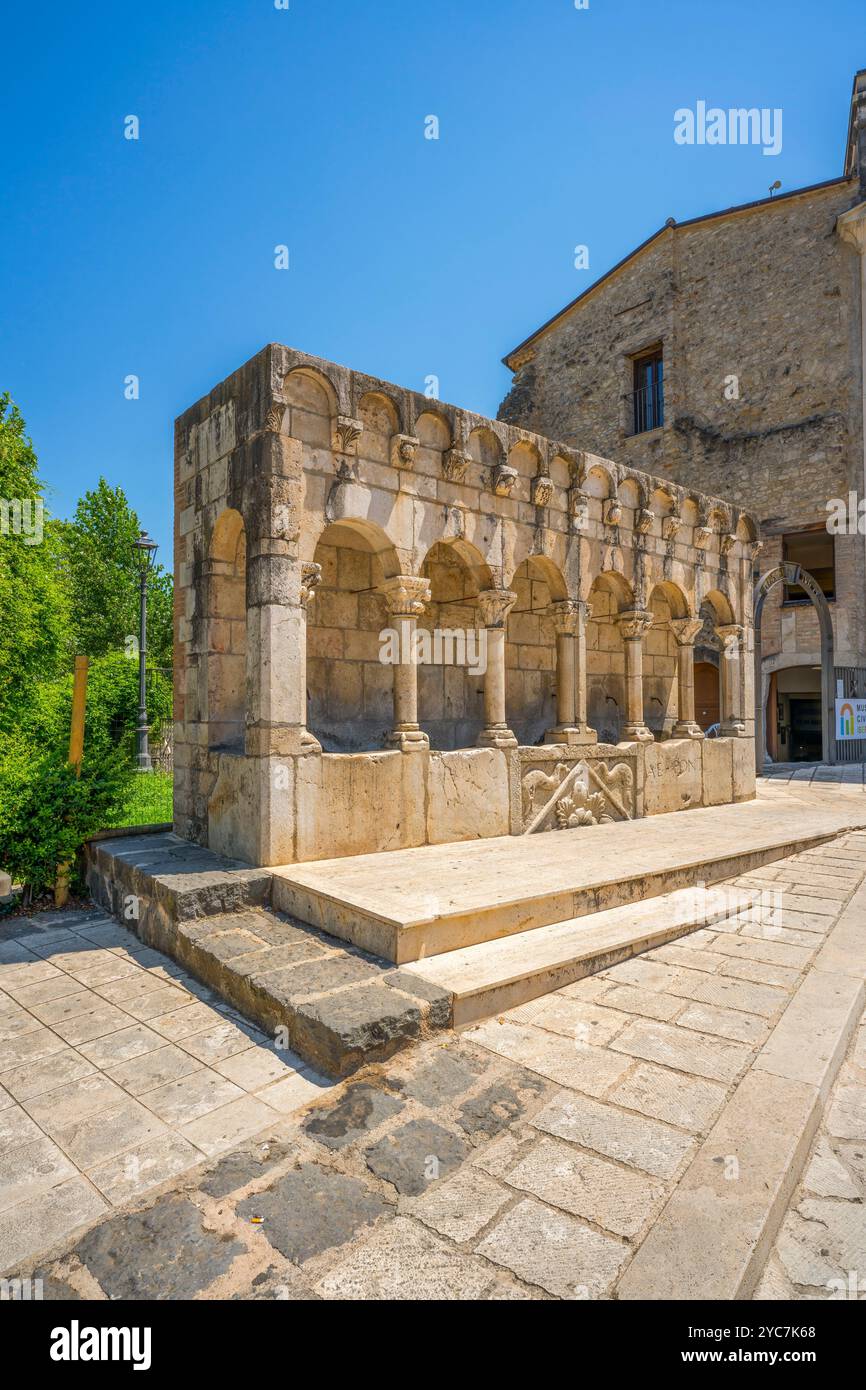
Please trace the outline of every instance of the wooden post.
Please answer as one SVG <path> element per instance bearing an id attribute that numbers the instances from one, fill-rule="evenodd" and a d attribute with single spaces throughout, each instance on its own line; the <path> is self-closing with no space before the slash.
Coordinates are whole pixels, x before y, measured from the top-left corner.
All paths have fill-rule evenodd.
<path id="1" fill-rule="evenodd" d="M 88 659 L 86 655 L 75 656 L 72 707 L 68 761 L 74 766 L 78 777 L 83 754 Z M 69 883 L 70 865 L 65 863 L 58 866 L 54 898 L 56 907 L 60 908 L 66 905 L 69 894 Z"/>

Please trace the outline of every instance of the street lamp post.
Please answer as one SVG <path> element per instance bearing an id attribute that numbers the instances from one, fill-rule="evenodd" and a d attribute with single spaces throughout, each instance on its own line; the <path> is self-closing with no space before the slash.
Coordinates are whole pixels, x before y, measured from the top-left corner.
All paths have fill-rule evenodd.
<path id="1" fill-rule="evenodd" d="M 139 674 L 139 702 L 136 741 L 137 765 L 140 772 L 152 772 L 152 762 L 149 754 L 146 697 L 146 616 L 148 580 L 154 566 L 157 543 L 148 536 L 146 531 L 142 531 L 133 545 L 139 570 L 140 588 Z"/>

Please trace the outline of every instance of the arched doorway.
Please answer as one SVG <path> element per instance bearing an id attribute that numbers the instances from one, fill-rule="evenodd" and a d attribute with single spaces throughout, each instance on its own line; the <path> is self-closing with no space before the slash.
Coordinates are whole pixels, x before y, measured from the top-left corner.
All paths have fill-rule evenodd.
<path id="1" fill-rule="evenodd" d="M 762 665 L 761 622 L 764 604 L 769 591 L 778 583 L 783 582 L 790 586 L 799 585 L 812 601 L 817 614 L 821 637 L 821 754 L 823 763 L 834 764 L 836 760 L 835 732 L 834 643 L 832 623 L 828 602 L 822 590 L 811 574 L 796 563 L 784 562 L 762 576 L 755 589 L 754 625 L 755 687 L 756 700 L 759 704 L 759 717 L 755 720 L 756 768 L 760 774 L 764 764 L 766 744 L 766 717 L 768 693 L 765 683 Z"/>

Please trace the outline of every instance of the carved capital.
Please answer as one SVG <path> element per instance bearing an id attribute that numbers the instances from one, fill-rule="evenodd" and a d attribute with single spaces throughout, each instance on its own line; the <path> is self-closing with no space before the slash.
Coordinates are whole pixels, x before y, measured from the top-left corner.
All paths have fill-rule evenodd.
<path id="1" fill-rule="evenodd" d="M 266 431 L 278 433 L 281 431 L 283 420 L 287 406 L 286 402 L 275 399 L 271 404 L 266 418 L 265 425 Z"/>
<path id="2" fill-rule="evenodd" d="M 574 532 L 586 529 L 589 519 L 588 496 L 577 486 L 572 486 L 568 492 L 568 507 Z"/>
<path id="3" fill-rule="evenodd" d="M 553 601 L 547 609 L 548 615 L 552 618 L 556 634 L 576 635 L 579 630 L 581 622 L 586 623 L 589 605 L 586 601 L 569 599 Z"/>
<path id="4" fill-rule="evenodd" d="M 471 460 L 469 454 L 459 447 L 455 446 L 448 449 L 443 455 L 442 468 L 444 478 L 448 481 L 456 483 L 463 483 L 468 466 Z"/>
<path id="5" fill-rule="evenodd" d="M 620 501 L 616 498 L 608 498 L 604 504 L 603 517 L 606 524 L 610 526 L 619 526 L 622 519 L 623 510 Z"/>
<path id="6" fill-rule="evenodd" d="M 712 535 L 712 528 L 703 523 L 698 523 L 694 529 L 694 546 L 698 549 L 702 550 L 706 548 Z"/>
<path id="7" fill-rule="evenodd" d="M 724 533 L 720 535 L 720 554 L 725 555 L 730 554 L 738 540 L 737 536 L 732 533 Z"/>
<path id="8" fill-rule="evenodd" d="M 623 639 L 627 641 L 640 641 L 645 633 L 651 627 L 655 617 L 651 611 L 640 609 L 622 611 L 617 618 Z"/>
<path id="9" fill-rule="evenodd" d="M 363 421 L 344 415 L 337 415 L 334 419 L 332 429 L 332 449 L 339 454 L 347 454 L 353 451 L 363 431 Z"/>
<path id="10" fill-rule="evenodd" d="M 654 513 L 648 508 L 642 507 L 635 512 L 634 527 L 638 533 L 644 534 L 648 533 L 651 528 L 654 518 Z"/>
<path id="11" fill-rule="evenodd" d="M 305 606 L 315 595 L 315 589 L 321 583 L 322 569 L 321 564 L 314 562 L 302 563 L 300 595 L 301 603 Z"/>
<path id="12" fill-rule="evenodd" d="M 696 637 L 703 626 L 703 620 L 699 617 L 688 617 L 677 619 L 672 619 L 670 625 L 678 644 L 682 646 L 693 644 Z"/>
<path id="13" fill-rule="evenodd" d="M 667 541 L 672 541 L 676 539 L 682 525 L 682 518 L 679 512 L 673 510 L 669 515 L 664 518 L 662 522 L 662 536 Z"/>
<path id="14" fill-rule="evenodd" d="M 549 505 L 554 489 L 553 480 L 548 475 L 539 475 L 532 479 L 531 488 L 531 500 L 534 505 L 545 507 Z"/>
<path id="15" fill-rule="evenodd" d="M 493 466 L 489 471 L 489 479 L 488 484 L 489 488 L 496 496 L 503 497 L 510 496 L 518 476 L 516 469 L 506 464 L 500 463 Z"/>
<path id="16" fill-rule="evenodd" d="M 402 469 L 410 469 L 414 467 L 416 453 L 420 442 L 417 437 L 399 433 L 392 436 L 390 446 L 390 461 L 392 467 Z"/>
<path id="17" fill-rule="evenodd" d="M 417 617 L 421 615 L 431 596 L 431 584 L 428 579 L 406 575 L 397 575 L 384 581 L 378 588 L 378 592 L 383 595 L 389 614 L 396 617 Z"/>
<path id="18" fill-rule="evenodd" d="M 763 540 L 758 539 L 748 543 L 748 552 L 752 560 L 755 561 L 763 548 L 764 544 Z"/>
<path id="19" fill-rule="evenodd" d="M 745 631 L 744 626 L 737 624 L 728 624 L 715 627 L 715 632 L 723 644 L 725 657 L 731 657 L 738 653 Z"/>
<path id="20" fill-rule="evenodd" d="M 493 589 L 480 592 L 477 597 L 478 610 L 481 616 L 482 627 L 495 629 L 505 627 L 508 614 L 516 601 L 517 595 L 513 591 L 506 589 Z"/>

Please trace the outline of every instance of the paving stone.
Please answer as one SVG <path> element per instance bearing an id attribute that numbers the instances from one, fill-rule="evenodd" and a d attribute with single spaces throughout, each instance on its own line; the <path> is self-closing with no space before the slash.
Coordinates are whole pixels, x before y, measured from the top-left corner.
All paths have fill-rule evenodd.
<path id="1" fill-rule="evenodd" d="M 730 977 L 716 975 L 704 977 L 697 984 L 693 981 L 677 981 L 670 991 L 682 998 L 756 1014 L 761 1017 L 772 1018 L 787 1005 L 790 995 L 785 991 L 775 987 L 753 984 Z"/>
<path id="2" fill-rule="evenodd" d="M 32 1011 L 34 1005 L 44 1003 L 71 994 L 81 993 L 83 987 L 76 979 L 64 974 L 60 974 L 46 981 L 29 986 L 18 993 L 17 999 L 21 1006 Z"/>
<path id="3" fill-rule="evenodd" d="M 241 1289 L 231 1295 L 232 1300 L 257 1301 L 319 1301 L 318 1296 L 304 1281 L 296 1269 L 286 1261 L 270 1265 L 268 1269 L 257 1274 L 252 1280 L 248 1288 Z"/>
<path id="4" fill-rule="evenodd" d="M 436 1185 L 420 1196 L 402 1198 L 399 1204 L 399 1213 L 413 1216 L 439 1233 L 461 1244 L 474 1238 L 512 1198 L 510 1191 L 482 1173 L 465 1166 L 452 1177 Z"/>
<path id="5" fill-rule="evenodd" d="M 139 998 L 124 1001 L 123 1008 L 132 1017 L 144 1022 L 157 1018 L 174 1009 L 182 1007 L 191 997 L 188 993 L 180 989 L 169 986 L 160 986 L 143 995 Z"/>
<path id="6" fill-rule="evenodd" d="M 626 1013 L 618 1013 L 614 1007 L 603 1007 L 553 993 L 509 1011 L 508 1020 L 516 1022 L 531 1023 L 538 1027 L 564 1035 L 581 1042 L 604 1047 L 630 1021 Z"/>
<path id="7" fill-rule="evenodd" d="M 165 1045 L 112 1068 L 106 1073 L 110 1078 L 134 1096 L 138 1096 L 191 1074 L 201 1069 L 201 1062 L 173 1045 Z"/>
<path id="8" fill-rule="evenodd" d="M 318 996 L 351 984 L 370 983 L 380 978 L 384 967 L 374 965 L 370 959 L 346 953 L 317 961 L 309 962 L 289 968 L 261 972 L 250 976 L 251 985 L 261 985 L 278 1002 L 288 1004 Z"/>
<path id="9" fill-rule="evenodd" d="M 426 1119 L 411 1121 L 388 1134 L 365 1151 L 365 1158 L 369 1169 L 379 1177 L 393 1184 L 401 1194 L 418 1195 L 425 1191 L 430 1183 L 446 1176 L 461 1164 L 469 1152 L 469 1146 L 457 1135 Z"/>
<path id="10" fill-rule="evenodd" d="M 601 1297 L 608 1293 L 629 1253 L 628 1248 L 619 1241 L 590 1229 L 571 1216 L 554 1211 L 533 1199 L 527 1199 L 505 1213 L 476 1247 L 477 1253 L 511 1270 L 520 1278 L 564 1299 L 583 1299 Z"/>
<path id="11" fill-rule="evenodd" d="M 127 1062 L 163 1047 L 166 1040 L 144 1024 L 134 1024 L 128 1027 L 96 1039 L 79 1044 L 79 1050 L 87 1059 L 100 1068 L 109 1068 Z"/>
<path id="12" fill-rule="evenodd" d="M 181 1126 L 189 1123 L 243 1095 L 243 1091 L 225 1078 L 208 1069 L 202 1069 L 188 1076 L 147 1092 L 143 1099 L 145 1105 L 167 1124 Z"/>
<path id="13" fill-rule="evenodd" d="M 247 1037 L 247 1048 L 213 1063 L 213 1069 L 247 1091 L 256 1091 L 282 1078 L 294 1075 L 303 1065 L 301 1059 L 291 1052 L 276 1050 L 273 1046 L 250 1045 Z"/>
<path id="14" fill-rule="evenodd" d="M 68 1051 L 63 1041 L 53 1030 L 40 1025 L 39 1029 L 0 1044 L 0 1077 L 4 1073 L 43 1059 L 56 1053 Z"/>
<path id="15" fill-rule="evenodd" d="M 678 1073 L 661 1066 L 641 1065 L 623 1082 L 611 1091 L 610 1100 L 617 1104 L 694 1132 L 702 1132 L 708 1128 L 723 1105 L 727 1090 L 718 1084 Z"/>
<path id="16" fill-rule="evenodd" d="M 713 1080 L 731 1082 L 739 1075 L 751 1056 L 751 1049 L 744 1045 L 712 1038 L 681 1027 L 651 1020 L 640 1020 L 632 1023 L 611 1045 L 617 1051 Z"/>
<path id="17" fill-rule="evenodd" d="M 313 1163 L 306 1163 L 281 1177 L 270 1189 L 243 1200 L 237 1207 L 241 1219 L 263 1218 L 258 1228 L 274 1248 L 291 1261 L 300 1263 L 345 1244 L 361 1230 L 379 1218 L 393 1213 L 393 1206 L 357 1179 Z"/>
<path id="18" fill-rule="evenodd" d="M 114 1206 L 120 1206 L 147 1191 L 186 1171 L 202 1161 L 202 1153 L 179 1134 L 164 1132 L 135 1146 L 112 1158 L 91 1168 L 88 1173 L 90 1180 Z"/>
<path id="19" fill-rule="evenodd" d="M 76 1175 L 76 1169 L 63 1152 L 46 1135 L 38 1132 L 24 1141 L 12 1143 L 4 1142 L 0 1154 L 0 1212 L 28 1201 L 35 1195 Z"/>
<path id="20" fill-rule="evenodd" d="M 146 1211 L 113 1216 L 87 1233 L 76 1246 L 75 1253 L 110 1299 L 160 1300 L 189 1299 L 226 1272 L 236 1256 L 243 1253 L 244 1248 L 238 1241 L 204 1230 L 200 1212 L 187 1198 L 168 1194 Z"/>
<path id="21" fill-rule="evenodd" d="M 403 1094 L 430 1108 L 436 1108 L 450 1103 L 470 1089 L 477 1081 L 484 1068 L 484 1063 L 450 1047 L 440 1047 L 428 1054 L 426 1060 L 411 1073 L 402 1086 Z"/>
<path id="22" fill-rule="evenodd" d="M 658 948 L 647 954 L 652 961 L 659 961 L 677 968 L 682 967 L 714 974 L 723 962 L 723 958 L 715 951 L 700 949 L 693 945 L 681 945 L 677 942 L 673 942 Z M 690 944 L 693 939 L 693 933 L 687 939 Z"/>
<path id="23" fill-rule="evenodd" d="M 84 1013 L 90 1012 L 100 1006 L 102 1001 L 99 995 L 88 989 L 80 989 L 75 992 L 40 1003 L 35 1003 L 30 1006 L 35 1017 L 45 1024 L 54 1027 L 58 1024 Z"/>
<path id="24" fill-rule="evenodd" d="M 133 1098 L 125 1097 L 122 1101 L 110 1107 L 63 1125 L 51 1125 L 50 1132 L 57 1143 L 79 1168 L 87 1170 L 142 1142 L 163 1132 L 165 1127 L 157 1117 Z"/>
<path id="25" fill-rule="evenodd" d="M 678 977 L 678 969 L 640 957 L 622 962 L 604 972 L 604 978 L 618 984 L 628 984 L 654 991 L 668 991 L 673 983 Z"/>
<path id="26" fill-rule="evenodd" d="M 859 1201 L 860 1195 L 858 1186 L 843 1163 L 833 1152 L 827 1140 L 820 1137 L 816 1144 L 810 1161 L 803 1179 L 803 1185 L 809 1193 L 821 1197 L 831 1197 Z"/>
<path id="27" fill-rule="evenodd" d="M 754 960 L 731 958 L 721 969 L 720 974 L 734 979 L 782 988 L 790 992 L 794 989 L 802 978 L 801 972 L 788 968 Z"/>
<path id="28" fill-rule="evenodd" d="M 98 1007 L 74 1017 L 52 1025 L 61 1039 L 74 1046 L 99 1038 L 128 1026 L 130 1021 L 127 1013 L 108 1003 L 103 1003 Z"/>
<path id="29" fill-rule="evenodd" d="M 783 943 L 778 941 L 737 935 L 719 938 L 716 949 L 719 953 L 735 957 L 789 968 L 799 972 L 806 968 L 814 952 L 814 948 L 807 948 Z"/>
<path id="30" fill-rule="evenodd" d="M 289 1155 L 297 1152 L 296 1137 L 292 1135 L 288 1138 L 269 1137 L 265 1142 L 247 1142 L 228 1152 L 215 1163 L 199 1182 L 199 1190 L 212 1197 L 221 1198 L 269 1175 Z"/>
<path id="31" fill-rule="evenodd" d="M 0 1018 L 0 1043 L 7 1042 L 25 1034 L 38 1030 L 41 1022 L 25 1009 L 5 1012 Z"/>
<path id="32" fill-rule="evenodd" d="M 182 1127 L 181 1134 L 208 1156 L 213 1156 L 275 1124 L 279 1117 L 274 1110 L 258 1097 L 246 1095 Z"/>
<path id="33" fill-rule="evenodd" d="M 349 1084 L 341 1095 L 329 1105 L 319 1105 L 304 1124 L 304 1130 L 312 1138 L 331 1149 L 340 1149 L 349 1145 L 374 1129 L 385 1120 L 399 1113 L 403 1106 L 403 1101 L 379 1087 L 363 1082 Z"/>
<path id="34" fill-rule="evenodd" d="M 224 1022 L 211 1029 L 193 1035 L 180 1041 L 179 1046 L 185 1051 L 201 1062 L 211 1066 L 218 1062 L 247 1050 L 252 1040 L 260 1040 L 264 1036 L 251 1029 L 241 1029 L 231 1022 Z"/>
<path id="35" fill-rule="evenodd" d="M 531 1121 L 535 1128 L 659 1177 L 672 1177 L 695 1146 L 691 1137 L 654 1120 L 626 1113 L 607 1104 L 569 1093 L 561 1093 Z"/>
<path id="36" fill-rule="evenodd" d="M 472 1040 L 499 1053 L 554 1081 L 597 1096 L 625 1075 L 629 1064 L 608 1050 L 569 1041 L 528 1025 L 518 1025 L 490 1020 L 471 1031 L 468 1035 Z"/>
<path id="37" fill-rule="evenodd" d="M 676 1021 L 679 1025 L 699 1032 L 758 1046 L 765 1040 L 769 1032 L 769 1025 L 758 1017 L 729 1009 L 696 1003 L 689 1005 Z"/>
<path id="38" fill-rule="evenodd" d="M 840 1157 L 846 1165 L 849 1172 L 853 1174 L 859 1187 L 861 1198 L 866 1202 L 866 1137 L 857 1142 L 843 1142 L 838 1144 L 837 1151 Z"/>
<path id="39" fill-rule="evenodd" d="M 218 1012 L 204 1003 L 188 1003 L 183 1006 L 148 1020 L 148 1027 L 171 1041 L 178 1042 L 201 1031 L 211 1028 L 222 1021 Z"/>
<path id="40" fill-rule="evenodd" d="M 35 1121 L 47 1132 L 52 1134 L 65 1125 L 104 1110 L 124 1100 L 124 1093 L 109 1077 L 98 1074 L 92 1074 L 60 1086 L 48 1093 L 33 1097 L 24 1102 L 24 1107 Z"/>
<path id="41" fill-rule="evenodd" d="M 508 1183 L 576 1216 L 582 1217 L 612 1233 L 622 1236 L 635 1236 L 643 1229 L 665 1192 L 664 1185 L 637 1172 L 580 1152 L 557 1140 L 545 1138 L 538 1141 L 507 1174 Z"/>
<path id="42" fill-rule="evenodd" d="M 829 1134 L 839 1139 L 856 1139 L 862 1141 L 866 1135 L 866 1087 L 855 1085 L 837 1085 L 825 1121 L 825 1126 Z"/>
<path id="43" fill-rule="evenodd" d="M 108 1210 L 107 1203 L 84 1177 L 76 1176 L 28 1200 L 24 1206 L 18 1204 L 0 1214 L 0 1272 L 17 1272 L 22 1263 L 63 1240 L 80 1226 L 95 1219 Z"/>
<path id="44" fill-rule="evenodd" d="M 3 1083 L 13 1097 L 22 1102 L 93 1073 L 96 1069 L 91 1062 L 71 1048 L 67 1048 L 39 1061 L 25 1064 L 3 1074 Z"/>
<path id="45" fill-rule="evenodd" d="M 536 1100 L 545 1091 L 545 1082 L 535 1074 L 522 1069 L 514 1077 L 495 1082 L 477 1095 L 466 1100 L 459 1110 L 457 1122 L 474 1140 L 483 1137 L 490 1138 L 512 1125 L 526 1111 L 528 1099 Z"/>
<path id="46" fill-rule="evenodd" d="M 492 1268 L 472 1256 L 458 1252 L 422 1226 L 403 1218 L 398 1218 L 378 1230 L 318 1282 L 315 1289 L 325 1298 L 342 1300 L 433 1301 L 469 1301 L 482 1298 L 494 1279 Z"/>
<path id="47" fill-rule="evenodd" d="M 290 1075 L 256 1092 L 257 1097 L 282 1114 L 289 1114 L 320 1099 L 323 1095 L 334 1083 L 307 1069 Z"/>
<path id="48" fill-rule="evenodd" d="M 670 1021 L 683 1007 L 682 999 L 631 985 L 616 985 L 605 993 L 603 1003 L 606 1008 L 609 1004 L 614 1009 L 666 1021 Z"/>

